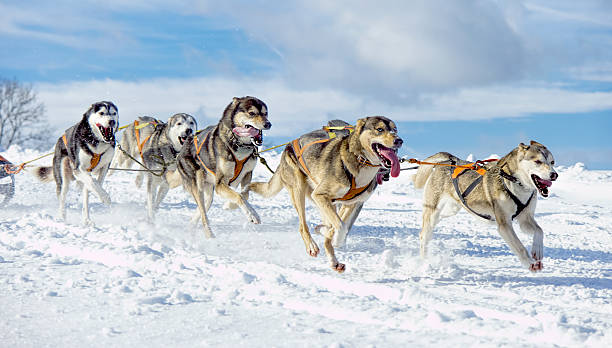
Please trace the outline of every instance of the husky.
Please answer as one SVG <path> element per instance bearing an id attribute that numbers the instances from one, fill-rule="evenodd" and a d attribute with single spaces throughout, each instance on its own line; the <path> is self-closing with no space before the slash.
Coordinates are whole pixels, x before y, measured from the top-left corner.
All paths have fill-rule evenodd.
<path id="1" fill-rule="evenodd" d="M 127 127 L 122 137 L 115 160 L 116 165 L 125 168 L 130 168 L 135 162 L 132 158 L 140 160 L 147 167 L 137 175 L 136 184 L 139 188 L 144 177 L 147 177 L 147 217 L 150 222 L 154 222 L 154 215 L 169 190 L 181 185 L 180 175 L 176 171 L 176 158 L 185 143 L 197 131 L 197 120 L 192 116 L 185 113 L 177 113 L 169 118 L 167 124 L 154 118 L 145 116 L 140 117 Z"/>
<path id="2" fill-rule="evenodd" d="M 493 164 L 488 164 L 477 170 L 472 170 L 448 166 L 421 165 L 412 179 L 416 188 L 424 188 L 422 229 L 420 233 L 420 252 L 422 257 L 427 256 L 427 246 L 432 237 L 434 228 L 441 218 L 455 215 L 462 207 L 480 219 L 496 222 L 499 233 L 519 259 L 523 266 L 534 272 L 543 270 L 543 231 L 534 218 L 538 193 L 543 197 L 549 197 L 549 188 L 559 176 L 553 167 L 555 163 L 552 153 L 543 145 L 532 140 L 529 146 L 521 143 L 508 154 Z M 473 165 L 445 152 L 441 152 L 427 158 L 423 161 L 455 165 Z M 512 223 L 513 219 L 517 220 L 522 231 L 534 237 L 530 254 L 515 234 Z"/>
<path id="3" fill-rule="evenodd" d="M 92 104 L 84 114 L 80 122 L 66 130 L 56 143 L 53 160 L 51 167 L 36 167 L 34 174 L 38 179 L 44 182 L 49 182 L 55 179 L 56 185 L 56 192 L 59 199 L 59 215 L 64 221 L 66 217 L 65 201 L 70 182 L 75 180 L 82 189 L 83 202 L 82 213 L 82 222 L 86 225 L 92 225 L 89 214 L 89 191 L 94 192 L 103 203 L 110 206 L 111 202 L 110 196 L 102 187 L 103 182 L 114 154 L 115 146 L 115 134 L 118 128 L 118 109 L 111 101 L 103 101 Z M 93 176 L 97 174 L 97 180 Z"/>
<path id="4" fill-rule="evenodd" d="M 286 146 L 281 156 L 280 163 L 274 174 L 268 182 L 254 182 L 247 186 L 245 192 L 253 191 L 266 198 L 274 196 L 284 187 L 289 193 L 300 220 L 299 231 L 309 255 L 315 258 L 319 253 L 319 248 L 309 232 L 305 214 L 305 197 L 309 197 L 321 212 L 324 228 L 320 229 L 325 238 L 324 246 L 331 268 L 340 273 L 344 272 L 346 266 L 336 259 L 334 247 L 343 245 L 350 228 L 357 217 L 363 204 L 371 195 L 380 180 L 380 169 L 389 170 L 392 177 L 397 177 L 400 172 L 397 151 L 404 141 L 397 135 L 397 129 L 394 122 L 382 115 L 358 119 L 355 127 L 346 126 L 350 131 L 344 135 L 331 132 L 329 127 L 303 135 Z M 338 121 L 334 124 L 346 125 L 344 121 Z"/>
<path id="5" fill-rule="evenodd" d="M 214 236 L 209 226 L 206 213 L 212 203 L 213 191 L 223 198 L 227 200 L 231 208 L 239 207 L 252 223 L 259 224 L 260 220 L 259 216 L 248 202 L 248 194 L 241 194 L 231 189 L 240 186 L 244 187 L 251 182 L 253 170 L 256 164 L 258 154 L 257 147 L 263 143 L 263 130 L 271 129 L 271 124 L 268 120 L 268 110 L 266 104 L 255 97 L 248 96 L 240 98 L 235 97 L 230 104 L 226 107 L 220 120 L 216 125 L 210 126 L 199 132 L 187 142 L 177 157 L 177 166 L 180 173 L 185 190 L 191 193 L 197 204 L 205 235 L 208 239 Z"/>

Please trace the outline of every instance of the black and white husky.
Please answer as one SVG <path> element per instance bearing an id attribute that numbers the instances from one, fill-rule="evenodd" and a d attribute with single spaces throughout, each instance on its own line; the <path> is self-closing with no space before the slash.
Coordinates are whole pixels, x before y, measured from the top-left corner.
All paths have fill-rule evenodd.
<path id="1" fill-rule="evenodd" d="M 70 182 L 75 180 L 82 189 L 83 200 L 82 217 L 82 222 L 87 225 L 93 224 L 89 216 L 89 192 L 93 191 L 105 205 L 110 205 L 111 201 L 108 193 L 102 188 L 102 184 L 108 171 L 115 149 L 115 134 L 118 128 L 118 108 L 110 101 L 101 101 L 91 105 L 80 122 L 66 130 L 56 143 L 52 167 L 38 167 L 35 171 L 35 176 L 44 182 L 50 182 L 54 177 L 56 184 L 56 191 L 59 201 L 59 214 L 64 221 L 66 217 L 65 201 Z"/>

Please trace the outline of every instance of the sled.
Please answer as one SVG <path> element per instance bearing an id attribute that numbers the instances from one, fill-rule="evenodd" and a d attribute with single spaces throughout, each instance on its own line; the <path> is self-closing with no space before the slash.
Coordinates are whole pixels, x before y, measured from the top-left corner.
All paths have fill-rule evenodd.
<path id="1" fill-rule="evenodd" d="M 14 176 L 8 169 L 13 167 L 13 164 L 2 156 L 0 154 L 0 207 L 5 207 L 14 195 L 15 191 L 15 181 Z"/>

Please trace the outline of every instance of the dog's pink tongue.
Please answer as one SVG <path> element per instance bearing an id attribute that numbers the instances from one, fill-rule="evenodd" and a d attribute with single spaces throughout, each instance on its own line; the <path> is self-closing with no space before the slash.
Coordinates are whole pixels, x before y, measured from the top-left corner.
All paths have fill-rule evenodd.
<path id="1" fill-rule="evenodd" d="M 539 183 L 547 187 L 553 186 L 552 185 L 552 181 L 547 180 L 539 178 L 538 179 Z"/>
<path id="2" fill-rule="evenodd" d="M 389 148 L 380 148 L 379 153 L 389 160 L 390 160 L 392 164 L 391 168 L 390 173 L 392 177 L 398 177 L 400 173 L 400 163 L 398 158 L 396 152 Z"/>
<path id="3" fill-rule="evenodd" d="M 250 128 L 244 127 L 236 127 L 232 130 L 237 136 L 244 137 L 254 137 L 259 134 L 259 130 L 253 127 L 248 127 Z"/>

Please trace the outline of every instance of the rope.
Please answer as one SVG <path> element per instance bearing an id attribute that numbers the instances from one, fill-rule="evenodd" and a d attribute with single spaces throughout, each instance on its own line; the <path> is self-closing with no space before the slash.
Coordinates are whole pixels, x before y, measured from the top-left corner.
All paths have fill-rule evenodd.
<path id="1" fill-rule="evenodd" d="M 277 148 L 283 146 L 290 144 L 290 142 L 288 142 L 281 144 L 264 150 L 259 151 L 259 153 L 260 153 L 272 150 Z"/>
<path id="2" fill-rule="evenodd" d="M 145 171 L 150 173 L 153 175 L 160 177 L 165 173 L 167 166 L 167 164 L 162 161 L 162 163 L 163 169 L 158 173 L 150 169 L 145 165 L 136 159 L 123 149 L 120 144 L 117 144 L 117 148 L 121 151 L 132 160 L 137 163 L 142 167 L 145 169 L 141 170 L 137 170 L 125 169 L 122 170 L 129 171 Z M 108 169 L 119 170 L 118 168 L 110 168 Z"/>
<path id="3" fill-rule="evenodd" d="M 428 162 L 420 161 L 416 159 L 412 158 L 408 159 L 402 158 L 400 160 L 401 163 L 406 162 L 421 165 L 430 165 L 445 166 L 475 170 L 481 169 L 485 163 L 491 162 L 498 161 L 498 159 L 494 159 L 478 160 L 473 163 L 469 165 L 461 165 L 445 163 L 433 162 Z M 410 167 L 401 169 L 399 170 L 409 170 L 418 169 L 418 165 L 414 167 Z"/>
<path id="4" fill-rule="evenodd" d="M 5 164 L 3 167 L 6 173 L 10 175 L 18 174 L 20 172 L 24 169 L 26 165 L 32 162 L 36 161 L 54 154 L 54 152 L 52 152 L 43 155 L 31 160 L 22 163 L 18 165 Z"/>

